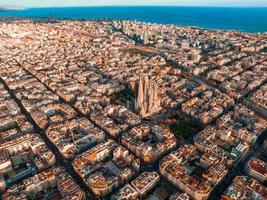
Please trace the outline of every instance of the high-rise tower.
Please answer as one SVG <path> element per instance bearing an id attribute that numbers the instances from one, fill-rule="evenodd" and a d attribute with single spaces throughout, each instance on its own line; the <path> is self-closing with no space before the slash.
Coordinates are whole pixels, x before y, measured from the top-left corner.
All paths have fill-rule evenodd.
<path id="1" fill-rule="evenodd" d="M 149 43 L 147 31 L 145 30 L 144 29 L 143 36 L 143 44 L 145 44 L 145 45 Z"/>
<path id="2" fill-rule="evenodd" d="M 124 19 L 122 22 L 122 27 L 121 28 L 123 33 L 126 33 L 127 31 L 127 23 Z"/>

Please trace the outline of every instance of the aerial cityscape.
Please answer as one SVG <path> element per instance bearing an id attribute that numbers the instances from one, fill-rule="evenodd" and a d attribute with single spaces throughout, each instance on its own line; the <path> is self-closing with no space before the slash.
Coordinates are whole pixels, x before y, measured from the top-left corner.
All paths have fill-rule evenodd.
<path id="1" fill-rule="evenodd" d="M 259 33 L 252 33 L 229 30 L 217 30 L 186 26 L 140 22 L 136 20 L 66 20 L 51 18 L 0 18 L 0 200 L 88 200 L 92 199 L 117 200 L 267 200 L 267 32 Z"/>

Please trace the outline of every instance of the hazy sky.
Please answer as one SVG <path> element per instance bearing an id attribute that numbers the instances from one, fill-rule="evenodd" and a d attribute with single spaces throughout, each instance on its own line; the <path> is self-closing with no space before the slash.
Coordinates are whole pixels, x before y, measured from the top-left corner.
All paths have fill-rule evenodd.
<path id="1" fill-rule="evenodd" d="M 38 7 L 61 6 L 93 6 L 102 5 L 100 6 L 107 5 L 184 5 L 207 6 L 205 5 L 214 6 L 267 6 L 267 0 L 0 0 L 0 5 L 16 5 L 28 7 Z"/>

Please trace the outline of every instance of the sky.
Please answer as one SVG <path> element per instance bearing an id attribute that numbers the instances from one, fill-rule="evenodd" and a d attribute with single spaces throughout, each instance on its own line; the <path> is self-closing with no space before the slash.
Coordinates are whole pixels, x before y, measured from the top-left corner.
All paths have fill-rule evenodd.
<path id="1" fill-rule="evenodd" d="M 193 6 L 267 6 L 267 0 L 0 0 L 0 5 L 10 5 L 28 7 L 50 7 L 73 6 L 101 6 L 124 5 L 129 5 L 127 6 L 136 5 L 166 5 L 173 6 L 177 5 L 188 6 L 188 5 Z"/>

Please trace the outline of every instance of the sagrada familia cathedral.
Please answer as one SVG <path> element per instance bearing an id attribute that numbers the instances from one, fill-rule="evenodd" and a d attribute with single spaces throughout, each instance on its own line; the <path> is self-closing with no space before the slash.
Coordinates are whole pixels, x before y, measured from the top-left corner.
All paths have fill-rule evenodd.
<path id="1" fill-rule="evenodd" d="M 149 118 L 153 116 L 162 110 L 161 103 L 161 101 L 158 94 L 158 89 L 155 83 L 150 79 L 148 75 L 140 75 L 140 79 L 139 80 L 137 94 L 135 104 L 135 108 L 142 118 Z"/>

